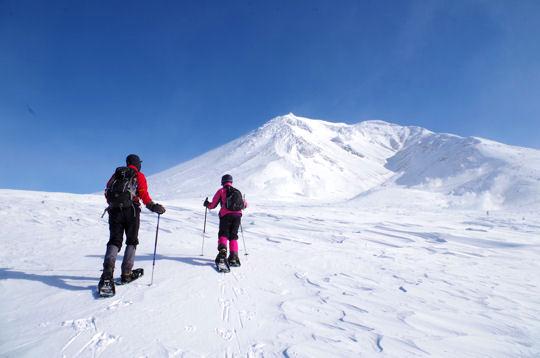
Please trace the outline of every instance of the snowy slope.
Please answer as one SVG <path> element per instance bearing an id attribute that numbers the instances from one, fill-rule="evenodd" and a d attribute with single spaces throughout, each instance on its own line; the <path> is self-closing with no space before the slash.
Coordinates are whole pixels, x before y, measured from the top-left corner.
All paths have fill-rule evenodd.
<path id="1" fill-rule="evenodd" d="M 362 136 L 360 132 L 351 133 L 347 125 L 305 119 L 290 115 L 276 118 L 254 132 L 187 162 L 154 176 L 150 180 L 160 195 L 165 198 L 183 197 L 192 195 L 199 196 L 210 188 L 216 187 L 222 174 L 229 172 L 236 178 L 236 184 L 247 193 L 252 193 L 258 197 L 270 197 L 282 200 L 308 199 L 312 198 L 326 200 L 331 198 L 344 199 L 351 196 L 350 187 L 354 182 L 355 192 L 360 192 L 380 184 L 392 173 L 384 167 L 385 159 L 393 150 L 382 146 L 372 148 L 367 141 L 371 138 L 361 138 L 357 150 L 365 149 L 364 153 L 357 152 L 344 141 L 350 137 Z"/>
<path id="2" fill-rule="evenodd" d="M 450 203 L 457 205 L 461 204 L 488 209 L 513 208 L 518 210 L 527 207 L 540 207 L 540 150 L 510 146 L 485 139 L 473 137 L 466 138 L 445 134 L 430 134 L 414 141 L 388 160 L 387 168 L 399 174 L 393 179 L 394 183 L 401 186 L 450 195 Z"/>
<path id="3" fill-rule="evenodd" d="M 151 177 L 150 181 L 161 198 L 203 197 L 213 193 L 208 189 L 218 187 L 221 174 L 230 173 L 236 178 L 236 185 L 258 201 L 272 199 L 281 201 L 336 202 L 351 199 L 356 203 L 362 202 L 371 194 L 389 188 L 422 191 L 445 197 L 445 206 L 488 209 L 540 207 L 540 151 L 531 149 L 510 146 L 484 139 L 472 137 L 465 138 L 449 134 L 438 134 L 422 128 L 400 126 L 381 121 L 367 121 L 352 125 L 308 119 L 291 114 L 275 118 L 257 130 L 212 151 Z M 411 192 L 397 190 L 407 196 Z"/>
<path id="4" fill-rule="evenodd" d="M 127 286 L 119 287 L 113 299 L 97 299 L 94 294 L 108 234 L 106 219 L 99 219 L 104 205 L 102 196 L 0 190 L 0 301 L 0 357 L 361 357 L 537 357 L 540 353 L 540 240 L 540 219 L 502 212 L 491 214 L 443 209 L 420 211 L 404 202 L 398 207 L 361 209 L 337 205 L 328 206 L 288 204 L 255 205 L 244 214 L 243 225 L 249 256 L 241 255 L 243 265 L 228 274 L 217 274 L 212 267 L 218 222 L 214 212 L 209 215 L 204 257 L 200 255 L 204 212 L 198 199 L 164 202 L 168 209 L 161 221 L 154 284 L 149 288 L 156 219 L 156 215 L 143 211 L 137 265 L 146 269 L 146 276 Z"/>
<path id="5" fill-rule="evenodd" d="M 136 266 L 145 268 L 146 276 L 130 285 L 119 287 L 113 299 L 98 299 L 95 292 L 108 236 L 107 218 L 99 218 L 104 208 L 103 196 L 0 190 L 0 357 L 15 357 L 350 357 L 365 356 L 412 357 L 534 357 L 540 356 L 540 286 L 539 151 L 509 146 L 479 138 L 466 138 L 372 120 L 351 125 L 299 118 L 291 114 L 273 119 L 258 130 L 203 155 L 150 178 L 150 192 L 169 209 L 161 221 L 154 285 L 149 288 L 156 221 L 156 215 L 143 210 Z M 225 276 L 213 270 L 218 222 L 215 211 L 210 212 L 202 257 L 203 197 L 212 194 L 226 171 L 236 177 L 235 184 L 247 194 L 250 205 L 243 218 L 243 229 L 249 256 L 241 256 L 243 265 Z"/>

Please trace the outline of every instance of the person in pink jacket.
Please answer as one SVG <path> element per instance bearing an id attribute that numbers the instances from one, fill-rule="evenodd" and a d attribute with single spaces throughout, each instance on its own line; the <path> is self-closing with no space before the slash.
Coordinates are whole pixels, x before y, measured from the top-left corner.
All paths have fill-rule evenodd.
<path id="1" fill-rule="evenodd" d="M 219 222 L 218 245 L 218 254 L 215 260 L 216 266 L 220 260 L 227 260 L 230 266 L 240 266 L 240 261 L 238 255 L 238 230 L 241 224 L 242 210 L 247 207 L 247 202 L 241 196 L 240 192 L 232 187 L 233 179 L 231 175 L 227 174 L 222 177 L 221 183 L 223 188 L 218 189 L 211 202 L 206 199 L 203 205 L 209 209 L 215 209 L 219 203 L 222 206 L 219 212 L 220 224 Z M 227 242 L 229 242 L 229 249 L 230 253 L 227 259 Z M 232 194 L 236 191 L 237 195 Z"/>

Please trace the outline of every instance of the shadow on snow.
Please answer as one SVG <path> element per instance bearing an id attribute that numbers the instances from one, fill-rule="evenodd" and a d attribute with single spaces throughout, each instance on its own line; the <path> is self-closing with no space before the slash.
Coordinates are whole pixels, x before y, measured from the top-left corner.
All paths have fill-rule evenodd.
<path id="1" fill-rule="evenodd" d="M 40 282 L 47 285 L 65 290 L 76 291 L 81 291 L 92 290 L 94 297 L 97 297 L 95 290 L 99 276 L 87 277 L 89 276 L 78 276 L 46 274 L 46 272 L 54 272 L 54 270 L 43 271 L 43 274 L 30 273 L 21 271 L 17 271 L 9 268 L 0 268 L 0 281 L 5 280 L 24 280 Z M 156 255 L 156 260 L 170 260 L 184 263 L 185 264 L 197 266 L 207 266 L 213 268 L 214 264 L 214 260 L 201 257 L 177 257 L 161 255 Z M 147 261 L 153 262 L 153 255 L 142 255 L 136 257 L 136 262 Z M 82 286 L 70 281 L 87 281 L 94 282 L 90 285 L 86 285 Z M 87 257 L 99 258 L 103 258 L 103 255 L 87 255 Z M 116 266 L 119 266 L 123 257 L 119 254 Z"/>
<path id="2" fill-rule="evenodd" d="M 198 266 L 210 266 L 213 268 L 215 264 L 213 259 L 208 259 L 201 256 L 197 257 L 169 256 L 158 254 L 156 254 L 156 261 L 161 260 L 168 260 L 180 262 L 191 265 Z M 144 261 L 153 261 L 153 255 L 149 254 L 147 255 L 136 255 L 135 260 L 135 265 L 137 265 L 137 262 Z M 95 258 L 99 258 L 103 259 L 103 255 L 88 255 L 85 257 Z M 117 266 L 122 262 L 123 256 L 118 254 L 117 261 Z"/>
<path id="3" fill-rule="evenodd" d="M 68 281 L 96 281 L 95 277 L 76 276 L 64 275 L 54 275 L 40 274 L 28 273 L 5 268 L 0 268 L 0 280 L 21 280 L 38 281 L 50 286 L 73 291 L 81 291 L 88 290 L 96 285 L 79 286 L 68 283 Z"/>

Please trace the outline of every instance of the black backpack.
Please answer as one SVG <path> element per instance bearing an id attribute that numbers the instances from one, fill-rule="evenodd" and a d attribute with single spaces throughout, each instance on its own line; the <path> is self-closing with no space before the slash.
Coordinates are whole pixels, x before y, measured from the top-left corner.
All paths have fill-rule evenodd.
<path id="1" fill-rule="evenodd" d="M 113 208 L 118 207 L 120 208 L 132 206 L 134 197 L 137 195 L 137 174 L 134 169 L 127 167 L 118 167 L 108 184 L 105 195 L 109 204 L 109 206 Z"/>
<path id="2" fill-rule="evenodd" d="M 244 201 L 241 192 L 237 189 L 231 186 L 226 186 L 226 195 L 225 208 L 232 211 L 239 211 L 244 209 L 245 207 Z"/>

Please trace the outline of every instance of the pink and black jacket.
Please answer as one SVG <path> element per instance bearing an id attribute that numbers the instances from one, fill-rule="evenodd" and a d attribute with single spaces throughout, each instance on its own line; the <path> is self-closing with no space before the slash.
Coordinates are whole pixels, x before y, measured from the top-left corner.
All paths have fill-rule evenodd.
<path id="1" fill-rule="evenodd" d="M 224 184 L 222 188 L 218 189 L 209 205 L 208 204 L 208 209 L 212 209 L 216 208 L 219 203 L 221 206 L 219 213 L 219 218 L 223 217 L 226 215 L 242 216 L 242 210 L 237 211 L 233 211 L 226 208 L 225 206 L 227 190 L 226 187 L 228 186 L 232 186 L 232 183 L 228 182 Z M 247 208 L 247 201 L 244 200 L 244 208 Z"/>

